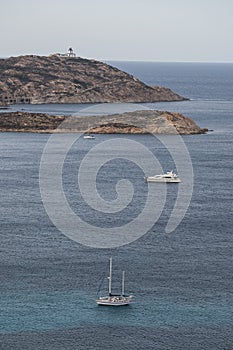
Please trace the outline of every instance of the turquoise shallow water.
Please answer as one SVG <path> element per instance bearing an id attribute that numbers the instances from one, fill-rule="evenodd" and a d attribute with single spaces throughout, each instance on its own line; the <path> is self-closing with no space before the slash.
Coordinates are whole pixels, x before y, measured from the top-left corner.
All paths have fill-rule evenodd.
<path id="1" fill-rule="evenodd" d="M 91 302 L 95 297 L 94 295 L 74 290 L 76 291 L 40 293 L 32 292 L 19 294 L 1 295 L 1 316 L 0 333 L 7 334 L 29 331 L 37 331 L 37 332 L 67 328 L 73 328 L 86 325 L 91 326 L 142 327 L 157 327 L 166 326 L 170 327 L 174 326 L 178 327 L 191 326 L 232 326 L 233 305 L 232 301 L 217 298 L 207 302 L 193 303 L 189 301 L 182 303 L 174 299 L 167 299 L 160 296 L 151 295 L 145 296 L 138 295 L 130 306 L 122 308 L 116 308 L 100 307 Z"/>

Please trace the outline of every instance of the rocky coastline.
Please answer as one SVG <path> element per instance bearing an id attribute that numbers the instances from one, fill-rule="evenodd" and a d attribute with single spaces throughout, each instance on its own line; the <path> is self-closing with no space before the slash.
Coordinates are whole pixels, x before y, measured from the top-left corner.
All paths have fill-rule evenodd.
<path id="1" fill-rule="evenodd" d="M 33 104 L 52 103 L 134 103 L 188 100 L 165 87 L 153 86 L 148 86 L 135 77 L 103 62 L 66 55 L 53 54 L 49 56 L 40 56 L 30 55 L 0 59 L 0 106 L 2 110 L 0 114 L 0 132 L 35 132 L 39 133 L 72 132 L 78 132 L 83 133 L 87 132 L 112 134 L 119 133 L 133 134 L 154 133 L 174 134 L 172 133 L 187 134 L 203 133 L 207 130 L 199 128 L 194 122 L 178 113 L 146 110 L 106 116 L 93 116 L 85 117 L 57 116 L 43 113 L 13 112 L 3 111 L 8 105 L 18 103 L 29 103 Z"/>
<path id="2" fill-rule="evenodd" d="M 168 88 L 156 86 L 149 86 L 133 76 L 105 63 L 96 60 L 77 57 L 62 57 L 56 54 L 48 56 L 41 56 L 31 55 L 12 57 L 5 59 L 0 59 L 0 104 L 31 103 L 31 104 L 54 103 L 98 103 L 131 102 L 136 103 L 166 101 L 180 101 L 188 99 L 175 93 Z"/>
<path id="3" fill-rule="evenodd" d="M 139 111 L 129 112 L 104 116 L 58 116 L 40 113 L 18 112 L 4 112 L 0 113 L 0 132 L 22 132 L 45 133 L 70 133 L 75 132 L 79 133 L 112 134 L 178 134 L 185 135 L 206 133 L 209 130 L 201 128 L 191 119 L 186 117 L 179 113 L 163 111 L 147 110 L 137 110 Z"/>

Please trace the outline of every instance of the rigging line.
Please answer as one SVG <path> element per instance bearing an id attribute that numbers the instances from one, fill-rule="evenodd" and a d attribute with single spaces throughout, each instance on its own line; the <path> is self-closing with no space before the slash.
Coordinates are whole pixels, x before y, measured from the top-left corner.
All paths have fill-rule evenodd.
<path id="1" fill-rule="evenodd" d="M 105 278 L 105 274 L 104 273 L 99 284 L 99 286 L 97 292 L 97 298 L 99 298 L 100 294 L 100 290 L 102 286 L 104 278 Z"/>
<path id="2" fill-rule="evenodd" d="M 100 290 L 104 280 L 106 276 L 106 272 L 109 264 L 106 264 L 106 267 L 103 273 L 102 277 L 100 281 L 99 286 L 97 290 L 97 298 L 99 298 Z"/>

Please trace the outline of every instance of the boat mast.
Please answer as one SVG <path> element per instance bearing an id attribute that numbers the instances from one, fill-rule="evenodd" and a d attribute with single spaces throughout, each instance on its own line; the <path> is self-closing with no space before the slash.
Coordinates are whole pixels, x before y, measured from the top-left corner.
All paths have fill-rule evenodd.
<path id="1" fill-rule="evenodd" d="M 108 276 L 109 282 L 109 297 L 111 295 L 112 283 L 112 257 L 110 257 L 110 263 L 109 278 Z"/>
<path id="2" fill-rule="evenodd" d="M 122 296 L 124 296 L 125 290 L 124 292 L 125 286 L 125 271 L 123 271 L 122 274 Z"/>

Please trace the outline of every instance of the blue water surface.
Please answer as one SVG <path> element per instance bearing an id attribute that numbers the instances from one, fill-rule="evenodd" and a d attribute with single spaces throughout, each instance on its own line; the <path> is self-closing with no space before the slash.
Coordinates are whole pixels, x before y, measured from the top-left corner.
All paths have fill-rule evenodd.
<path id="1" fill-rule="evenodd" d="M 205 135 L 184 136 L 183 138 L 190 155 L 194 174 L 192 199 L 184 218 L 177 228 L 170 234 L 165 233 L 165 228 L 177 196 L 178 186 L 168 187 L 165 206 L 159 219 L 147 233 L 133 243 L 113 249 L 99 249 L 81 245 L 64 236 L 51 222 L 44 208 L 40 194 L 39 175 L 40 160 L 49 135 L 26 133 L 0 133 L 1 198 L 0 217 L 1 222 L 0 287 L 0 343 L 2 349 L 143 349 L 232 349 L 233 303 L 232 252 L 233 150 L 233 100 L 232 96 L 233 76 L 233 64 L 156 63 L 150 62 L 110 62 L 115 66 L 125 70 L 149 84 L 166 86 L 191 99 L 184 102 L 144 104 L 153 109 L 176 111 L 194 119 L 200 126 L 213 130 Z M 65 161 L 63 185 L 68 200 L 74 212 L 94 225 L 101 227 L 121 226 L 139 214 L 143 207 L 147 192 L 147 186 L 143 179 L 143 172 L 134 164 L 121 159 L 107 163 L 100 171 L 97 178 L 97 188 L 104 200 L 112 200 L 116 194 L 116 182 L 121 178 L 127 178 L 134 186 L 134 198 L 130 206 L 119 214 L 99 215 L 83 201 L 78 186 L 77 175 L 80 162 L 92 147 L 106 140 L 126 137 L 118 135 L 99 135 L 91 143 L 81 138 L 74 144 Z M 108 259 L 112 254 L 114 263 L 113 290 L 119 291 L 122 268 L 126 270 L 126 290 L 134 295 L 134 302 L 130 307 L 116 308 L 98 307 L 94 302 L 101 277 L 108 274 Z M 154 137 L 147 135 L 133 135 L 127 137 L 142 144 L 158 157 L 164 169 L 170 170 L 175 164 L 164 146 Z M 22 109 L 68 115 L 82 109 L 83 105 L 12 105 L 11 110 Z M 107 288 L 107 278 L 102 287 L 103 293 Z"/>

